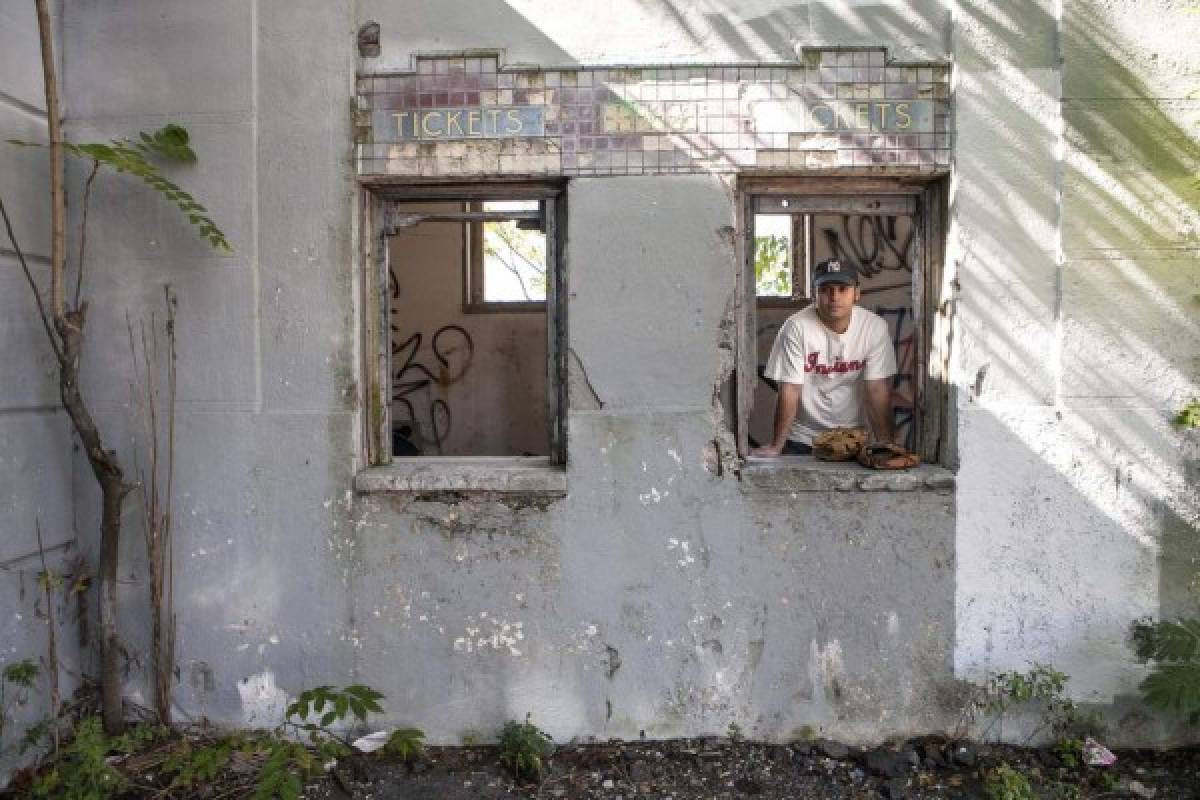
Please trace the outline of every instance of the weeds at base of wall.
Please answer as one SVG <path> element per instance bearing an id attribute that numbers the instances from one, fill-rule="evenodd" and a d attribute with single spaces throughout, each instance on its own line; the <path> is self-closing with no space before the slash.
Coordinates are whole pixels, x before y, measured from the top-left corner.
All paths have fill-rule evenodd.
<path id="1" fill-rule="evenodd" d="M 965 704 L 956 735 L 960 738 L 970 726 L 983 722 L 976 735 L 982 741 L 1001 738 L 1003 721 L 1010 712 L 1021 711 L 1035 713 L 1036 721 L 1024 739 L 1026 745 L 1049 733 L 1054 741 L 1054 748 L 1069 762 L 1075 753 L 1081 757 L 1084 740 L 1088 737 L 1101 737 L 1106 730 L 1100 713 L 1083 711 L 1065 694 L 1069 676 L 1045 664 L 1033 663 L 1027 671 L 1007 671 L 990 673 L 982 686 L 977 686 Z"/>
<path id="2" fill-rule="evenodd" d="M 371 713 L 382 713 L 382 694 L 362 684 L 344 687 L 320 686 L 304 691 L 286 709 L 284 721 L 270 731 L 221 735 L 202 729 L 176 731 L 150 722 L 130 726 L 121 737 L 106 736 L 100 717 L 93 714 L 76 719 L 65 742 L 40 765 L 18 772 L 8 790 L 17 797 L 107 800 L 131 794 L 176 798 L 246 796 L 258 800 L 297 800 L 308 783 L 324 773 L 349 794 L 349 779 L 342 774 L 343 765 L 358 773 L 373 751 L 412 769 L 425 758 L 424 732 L 415 726 L 393 730 L 379 743 L 380 733 L 352 741 L 347 735 L 350 728 L 362 728 Z M 535 725 L 528 714 L 524 722 L 508 721 L 499 737 L 498 760 L 519 781 L 539 781 L 555 748 L 550 736 Z M 16 687 L 29 688 L 37 674 L 35 664 L 21 661 L 3 671 Z"/>
<path id="3" fill-rule="evenodd" d="M 18 797 L 106 800 L 131 793 L 183 798 L 210 794 L 211 785 L 219 783 L 224 794 L 265 800 L 298 798 L 306 782 L 326 771 L 336 772 L 338 763 L 357 754 L 343 732 L 353 724 L 362 725 L 370 713 L 382 713 L 382 694 L 364 685 L 341 687 L 321 686 L 302 692 L 286 711 L 284 720 L 272 731 L 218 735 L 204 730 L 176 731 L 154 724 L 137 724 L 118 737 L 106 736 L 100 717 L 93 714 L 77 718 L 65 743 L 37 766 L 16 773 L 10 789 Z M 424 733 L 414 727 L 392 732 L 382 749 L 405 763 L 421 757 Z M 22 663 L 5 670 L 20 686 L 31 685 L 33 678 Z"/>
<path id="4" fill-rule="evenodd" d="M 500 762 L 507 767 L 518 781 L 525 779 L 535 780 L 541 778 L 544 773 L 546 761 L 554 752 L 554 746 L 550 736 L 533 724 L 530 714 L 527 714 L 524 722 L 509 721 L 503 728 L 500 739 Z"/>
<path id="5" fill-rule="evenodd" d="M 14 722 L 14 711 L 28 704 L 39 673 L 39 667 L 30 659 L 26 659 L 6 664 L 0 669 L 0 747 L 1 749 Z M 27 747 L 28 731 L 21 744 L 22 753 Z"/>
<path id="6" fill-rule="evenodd" d="M 983 792 L 989 800 L 1040 800 L 1045 797 L 1051 800 L 1077 800 L 1085 796 L 1079 782 L 1052 778 L 1047 776 L 1038 768 L 1027 769 L 1014 767 L 1006 761 L 983 773 Z M 1119 785 L 1118 779 L 1111 773 L 1100 773 L 1094 785 L 1088 787 L 1088 796 L 1129 796 L 1130 792 Z"/>

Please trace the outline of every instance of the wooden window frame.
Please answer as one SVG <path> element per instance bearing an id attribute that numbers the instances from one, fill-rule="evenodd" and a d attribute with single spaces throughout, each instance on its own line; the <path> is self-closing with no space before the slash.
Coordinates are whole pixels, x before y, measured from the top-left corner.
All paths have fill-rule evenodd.
<path id="1" fill-rule="evenodd" d="M 363 313 L 364 405 L 364 446 L 362 455 L 368 467 L 384 467 L 396 461 L 430 464 L 431 456 L 416 456 L 393 459 L 391 448 L 391 380 L 392 368 L 388 246 L 387 238 L 398 229 L 397 222 L 411 222 L 411 217 L 465 222 L 464 228 L 472 227 L 464 217 L 472 213 L 422 214 L 397 212 L 399 203 L 442 202 L 480 203 L 491 200 L 538 200 L 546 234 L 547 262 L 547 296 L 545 304 L 534 304 L 546 313 L 547 357 L 546 387 L 549 466 L 560 467 L 566 463 L 567 345 L 566 191 L 564 182 L 489 182 L 466 184 L 364 184 L 359 223 L 363 245 Z M 450 460 L 454 462 L 528 462 L 521 456 L 506 457 L 462 456 Z M 521 212 L 496 212 L 495 219 L 518 217 Z"/>
<path id="2" fill-rule="evenodd" d="M 465 313 L 473 314 L 482 313 L 513 313 L 544 312 L 547 308 L 547 301 L 506 301 L 500 302 L 483 300 L 485 255 L 484 250 L 484 222 L 471 222 L 463 226 L 464 245 L 463 284 L 463 309 Z M 482 212 L 484 201 L 474 201 L 467 204 L 464 210 Z M 505 200 L 532 200 L 537 198 L 506 197 Z M 546 275 L 549 279 L 549 267 Z"/>
<path id="3" fill-rule="evenodd" d="M 917 450 L 925 463 L 951 466 L 956 460 L 954 435 L 949 422 L 949 354 L 952 313 L 952 288 L 945 280 L 946 227 L 949 178 L 941 176 L 883 178 L 849 177 L 753 177 L 739 180 L 737 217 L 739 249 L 738 296 L 745 299 L 739 304 L 735 426 L 739 456 L 746 458 L 749 452 L 749 423 L 757 377 L 756 311 L 761 302 L 757 296 L 754 268 L 753 218 L 756 213 L 783 213 L 762 210 L 770 207 L 770 199 L 789 198 L 789 213 L 877 213 L 888 206 L 888 199 L 911 198 L 917 231 L 912 279 L 913 319 L 916 349 L 914 365 L 914 423 L 917 433 Z M 873 200 L 884 200 L 881 206 L 870 205 Z"/>
<path id="4" fill-rule="evenodd" d="M 790 296 L 757 295 L 757 278 L 755 282 L 755 296 L 758 308 L 793 309 L 799 310 L 812 302 L 810 285 L 811 255 L 813 244 L 811 222 L 811 215 L 795 213 L 784 209 L 779 215 L 787 214 L 792 220 L 791 240 L 792 244 L 792 292 Z M 749 220 L 753 230 L 753 215 Z M 750 256 L 753 260 L 753 250 Z M 751 243 L 753 247 L 753 237 Z"/>

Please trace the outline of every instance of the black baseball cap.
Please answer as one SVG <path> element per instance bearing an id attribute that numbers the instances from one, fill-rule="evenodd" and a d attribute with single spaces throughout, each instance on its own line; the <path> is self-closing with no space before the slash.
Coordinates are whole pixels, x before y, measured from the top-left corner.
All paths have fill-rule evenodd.
<path id="1" fill-rule="evenodd" d="M 813 286 L 818 287 L 826 284 L 835 283 L 854 285 L 858 283 L 858 268 L 853 262 L 843 259 L 832 258 L 819 262 L 815 267 L 813 273 Z"/>

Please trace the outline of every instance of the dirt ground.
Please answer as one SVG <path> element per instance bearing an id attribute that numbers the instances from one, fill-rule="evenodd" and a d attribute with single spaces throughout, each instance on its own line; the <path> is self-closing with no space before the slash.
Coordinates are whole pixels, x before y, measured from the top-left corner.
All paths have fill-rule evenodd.
<path id="1" fill-rule="evenodd" d="M 494 747 L 429 748 L 424 758 L 410 765 L 374 757 L 353 759 L 305 790 L 305 797 L 333 800 L 350 797 L 366 800 L 457 800 L 461 798 L 602 798 L 606 800 L 729 798 L 861 799 L 988 798 L 1011 800 L 1094 798 L 1200 798 L 1200 747 L 1168 751 L 1118 751 L 1116 763 L 1106 768 L 1070 764 L 1050 750 L 955 743 L 933 736 L 865 751 L 826 741 L 789 745 L 770 745 L 713 738 L 648 742 L 617 742 L 562 746 L 553 754 L 540 781 L 517 783 L 499 764 L 499 754 Z M 1028 780 L 1034 794 L 998 793 L 996 768 L 1005 765 Z"/>

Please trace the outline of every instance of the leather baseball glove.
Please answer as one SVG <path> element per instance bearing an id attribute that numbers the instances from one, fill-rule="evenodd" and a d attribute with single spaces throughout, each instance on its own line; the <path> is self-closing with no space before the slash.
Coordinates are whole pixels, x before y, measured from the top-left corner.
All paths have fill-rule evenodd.
<path id="1" fill-rule="evenodd" d="M 890 443 L 876 442 L 862 447 L 857 455 L 857 459 L 860 464 L 868 468 L 884 470 L 895 470 L 913 468 L 921 462 L 918 455 L 898 445 Z"/>
<path id="2" fill-rule="evenodd" d="M 828 461 L 853 461 L 867 441 L 867 431 L 862 428 L 850 428 L 840 427 L 823 432 L 814 436 L 812 442 L 813 454 L 816 459 Z"/>

